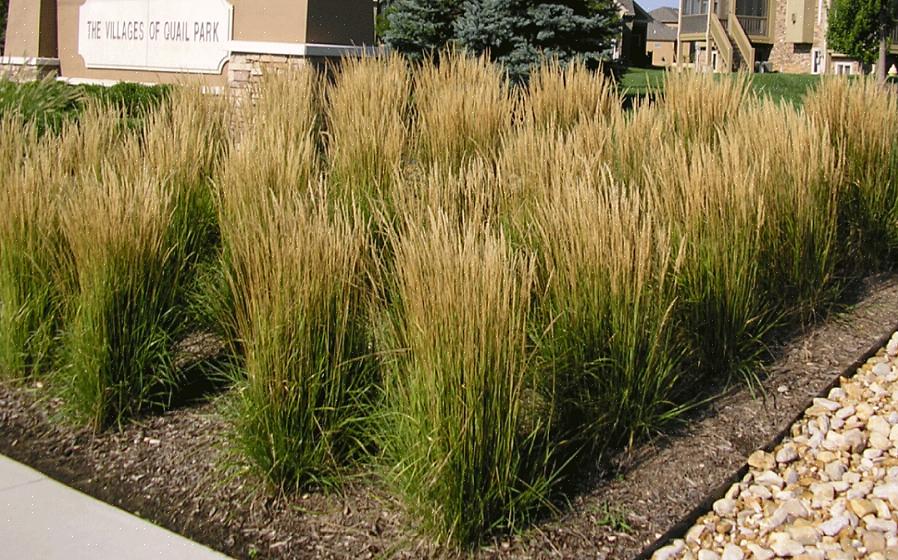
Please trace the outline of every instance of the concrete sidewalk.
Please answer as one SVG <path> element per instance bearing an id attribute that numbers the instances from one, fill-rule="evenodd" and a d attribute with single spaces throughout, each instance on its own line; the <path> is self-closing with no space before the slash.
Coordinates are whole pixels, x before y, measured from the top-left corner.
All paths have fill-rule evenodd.
<path id="1" fill-rule="evenodd" d="M 221 560 L 227 557 L 114 507 L 65 486 L 34 470 L 0 455 L 0 557 L 49 560 L 56 559 L 161 559 Z"/>

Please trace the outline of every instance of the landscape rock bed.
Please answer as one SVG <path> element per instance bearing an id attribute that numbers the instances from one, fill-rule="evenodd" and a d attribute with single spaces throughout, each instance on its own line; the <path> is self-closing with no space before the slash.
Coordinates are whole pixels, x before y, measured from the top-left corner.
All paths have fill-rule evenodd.
<path id="1" fill-rule="evenodd" d="M 653 559 L 696 558 L 703 560 L 726 560 L 786 558 L 792 557 L 838 559 L 868 558 L 878 560 L 898 558 L 898 383 L 898 335 L 896 331 L 882 349 L 863 364 L 851 378 L 845 378 L 824 397 L 815 398 L 800 420 L 792 425 L 789 436 L 771 451 L 757 450 L 748 457 L 748 471 L 740 482 L 732 485 L 723 497 L 713 503 L 712 511 L 703 516 L 679 539 L 655 552 Z"/>
<path id="2" fill-rule="evenodd" d="M 30 465 L 81 490 L 236 557 L 294 558 L 439 557 L 456 554 L 432 546 L 404 524 L 399 504 L 384 491 L 360 479 L 338 494 L 306 493 L 296 496 L 268 497 L 224 452 L 228 429 L 214 402 L 174 410 L 164 415 L 138 421 L 119 432 L 93 434 L 86 430 L 71 430 L 50 421 L 58 404 L 45 396 L 43 387 L 35 384 L 26 389 L 0 384 L 0 452 Z M 894 310 L 898 304 L 898 283 L 894 277 L 880 277 L 867 282 L 865 295 L 855 307 L 778 349 L 764 384 L 767 398 L 754 398 L 745 387 L 732 390 L 695 414 L 679 430 L 642 445 L 618 460 L 622 475 L 614 478 L 599 473 L 582 481 L 570 510 L 520 536 L 501 537 L 474 555 L 478 557 L 541 558 L 633 558 L 690 511 L 743 464 L 747 456 L 781 431 L 808 402 L 878 338 L 894 330 Z M 610 521 L 608 511 L 617 512 L 627 529 Z"/>

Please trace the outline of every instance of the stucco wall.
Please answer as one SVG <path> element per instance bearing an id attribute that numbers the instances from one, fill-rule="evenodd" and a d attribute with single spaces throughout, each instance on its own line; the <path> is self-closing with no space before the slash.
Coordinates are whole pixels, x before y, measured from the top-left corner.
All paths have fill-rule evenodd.
<path id="1" fill-rule="evenodd" d="M 10 0 L 9 4 L 7 28 L 4 47 L 4 55 L 12 57 L 56 57 L 57 47 L 57 31 L 56 0 Z"/>

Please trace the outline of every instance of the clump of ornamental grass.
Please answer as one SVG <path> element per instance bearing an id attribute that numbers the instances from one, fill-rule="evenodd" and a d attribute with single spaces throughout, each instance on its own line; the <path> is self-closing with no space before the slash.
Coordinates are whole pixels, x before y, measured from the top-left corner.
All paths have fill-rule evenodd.
<path id="1" fill-rule="evenodd" d="M 330 189 L 355 195 L 359 202 L 368 206 L 385 197 L 395 176 L 402 166 L 408 135 L 408 111 L 411 92 L 411 78 L 405 61 L 397 53 L 383 58 L 353 57 L 342 60 L 333 82 L 327 92 L 327 153 L 330 166 Z"/>
<path id="2" fill-rule="evenodd" d="M 898 152 L 894 148 L 894 140 L 898 135 L 898 98 L 891 89 L 881 87 L 871 79 L 851 80 L 833 78 L 824 80 L 805 96 L 805 111 L 810 118 L 829 131 L 831 140 L 844 159 L 844 189 L 839 218 L 842 225 L 842 235 L 849 241 L 852 266 L 857 276 L 890 263 L 898 246 Z"/>
<path id="3" fill-rule="evenodd" d="M 542 394 L 551 405 L 556 442 L 567 442 L 566 456 L 588 449 L 581 459 L 621 444 L 632 444 L 636 438 L 657 428 L 672 412 L 671 402 L 681 371 L 683 353 L 675 335 L 677 257 L 680 251 L 663 221 L 659 220 L 651 198 L 622 188 L 607 176 L 603 182 L 591 181 L 572 182 L 547 191 L 534 211 L 532 237 L 540 257 L 543 287 L 538 307 L 535 338 L 538 347 Z"/>
<path id="4" fill-rule="evenodd" d="M 175 309 L 183 265 L 177 257 L 180 239 L 169 228 L 175 209 L 175 197 L 156 176 L 131 159 L 137 154 L 135 149 L 131 154 L 123 153 L 102 167 L 98 175 L 86 174 L 62 201 L 61 224 L 70 252 L 74 288 L 66 305 L 68 313 L 61 342 L 61 365 L 58 377 L 62 389 L 66 412 L 76 421 L 96 429 L 121 422 L 149 408 L 166 405 L 178 382 L 170 350 L 182 327 Z"/>
<path id="5" fill-rule="evenodd" d="M 236 449 L 254 471 L 272 485 L 283 489 L 332 485 L 364 448 L 365 419 L 371 396 L 372 378 L 367 358 L 366 322 L 368 257 L 367 227 L 357 209 L 335 210 L 331 216 L 326 201 L 311 201 L 302 193 L 274 194 L 262 192 L 256 201 L 243 196 L 229 203 L 235 211 L 224 218 L 222 228 L 229 261 L 227 280 L 235 306 L 235 330 L 242 347 L 241 366 L 236 379 L 232 407 Z"/>
<path id="6" fill-rule="evenodd" d="M 382 449 L 391 467 L 390 477 L 415 520 L 439 541 L 465 545 L 474 544 L 494 530 L 519 528 L 544 500 L 551 478 L 542 438 L 546 426 L 532 412 L 532 362 L 527 340 L 527 323 L 534 269 L 531 257 L 510 248 L 502 234 L 476 220 L 461 225 L 440 210 L 432 210 L 427 219 L 411 223 L 397 236 L 389 301 L 384 301 L 383 320 L 378 322 L 377 337 L 384 377 Z"/>
<path id="7" fill-rule="evenodd" d="M 284 196 L 315 191 L 310 185 L 317 181 L 320 166 L 318 147 L 318 104 L 320 85 L 313 69 L 302 66 L 283 71 L 267 73 L 244 108 L 245 116 L 238 132 L 230 136 L 225 158 L 220 163 L 215 178 L 215 202 L 220 223 L 254 222 L 263 219 L 255 212 L 273 196 Z M 233 296 L 246 290 L 232 290 L 226 285 L 231 265 L 227 243 L 223 242 L 217 262 L 206 268 L 195 302 L 200 315 L 230 342 L 236 355 L 240 352 L 234 321 L 236 303 Z"/>
<path id="8" fill-rule="evenodd" d="M 711 143 L 691 147 L 678 146 L 658 155 L 658 192 L 664 194 L 660 213 L 684 248 L 676 279 L 679 302 L 678 319 L 690 344 L 691 371 L 699 378 L 703 375 L 723 376 L 727 380 L 736 374 L 750 382 L 754 382 L 763 347 L 763 337 L 772 325 L 767 295 L 762 291 L 761 272 L 761 236 L 765 221 L 765 204 L 758 191 L 753 169 L 742 159 L 725 157 Z M 691 162 L 685 150 L 692 150 Z"/>
<path id="9" fill-rule="evenodd" d="M 623 184 L 636 185 L 644 185 L 651 190 L 654 176 L 657 172 L 654 168 L 657 154 L 667 146 L 684 142 L 684 139 L 672 132 L 672 119 L 668 110 L 656 104 L 646 103 L 638 103 L 628 111 L 620 111 L 614 114 L 609 124 L 589 122 L 578 128 L 577 135 L 582 138 L 592 137 L 601 139 L 608 144 L 603 161 L 611 170 L 614 177 Z M 604 140 L 607 135 L 610 139 Z"/>
<path id="10" fill-rule="evenodd" d="M 556 58 L 544 60 L 537 69 L 531 74 L 522 105 L 525 121 L 539 128 L 568 130 L 582 119 L 594 119 L 606 117 L 621 109 L 622 102 L 613 80 L 605 77 L 601 70 L 595 71 L 589 69 L 580 59 L 563 66 Z"/>
<path id="11" fill-rule="evenodd" d="M 493 160 L 501 142 L 502 135 L 510 129 L 514 119 L 515 105 L 510 86 L 501 68 L 484 57 L 474 57 L 458 52 L 449 52 L 441 56 L 438 64 L 430 59 L 417 69 L 414 85 L 416 119 L 415 124 L 418 159 L 425 165 L 442 165 L 447 168 L 460 167 L 465 160 L 476 155 Z"/>
<path id="12" fill-rule="evenodd" d="M 169 92 L 164 101 L 157 109 L 144 117 L 145 124 L 139 131 L 141 154 L 146 163 L 173 198 L 174 209 L 169 226 L 172 235 L 178 239 L 173 258 L 183 264 L 182 277 L 178 279 L 179 289 L 177 307 L 179 313 L 200 325 L 204 322 L 214 324 L 214 320 L 208 313 L 207 285 L 210 277 L 217 277 L 214 272 L 220 252 L 220 236 L 213 181 L 229 150 L 229 112 L 227 99 L 205 94 L 197 88 L 180 87 Z"/>
<path id="13" fill-rule="evenodd" d="M 46 372 L 51 361 L 54 336 L 58 328 L 59 294 L 55 280 L 56 260 L 61 253 L 57 208 L 58 184 L 47 174 L 53 163 L 53 140 L 38 141 L 35 125 L 25 123 L 17 117 L 0 118 L 0 152 L 3 163 L 0 167 L 0 181 L 3 185 L 0 195 L 0 248 L 0 379 L 19 379 Z"/>
<path id="14" fill-rule="evenodd" d="M 715 137 L 717 128 L 737 114 L 750 96 L 750 75 L 746 73 L 721 77 L 713 74 L 684 71 L 668 71 L 665 76 L 664 88 L 659 102 L 670 122 L 670 131 L 686 143 L 693 141 L 712 141 Z"/>
<path id="15" fill-rule="evenodd" d="M 66 122 L 54 140 L 54 164 L 50 167 L 59 177 L 71 179 L 86 172 L 97 173 L 102 164 L 123 140 L 128 134 L 123 122 L 124 116 L 120 109 L 106 106 L 94 101 L 87 101 L 78 118 Z"/>
<path id="16" fill-rule="evenodd" d="M 721 134 L 721 156 L 732 160 L 731 166 L 747 168 L 757 186 L 764 209 L 764 219 L 759 238 L 761 250 L 757 258 L 764 266 L 760 269 L 762 286 L 770 305 L 784 313 L 786 319 L 806 323 L 837 299 L 844 284 L 841 278 L 849 248 L 839 234 L 839 207 L 843 194 L 841 159 L 830 140 L 827 129 L 810 120 L 792 106 L 766 102 L 734 119 Z"/>

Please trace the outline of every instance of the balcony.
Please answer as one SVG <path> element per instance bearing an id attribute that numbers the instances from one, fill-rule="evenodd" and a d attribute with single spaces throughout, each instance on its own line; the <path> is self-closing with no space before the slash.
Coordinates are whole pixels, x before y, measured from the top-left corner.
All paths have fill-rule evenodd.
<path id="1" fill-rule="evenodd" d="M 768 36 L 768 18 L 764 17 L 740 15 L 737 15 L 738 20 L 745 32 L 749 36 L 760 36 L 764 37 Z"/>

